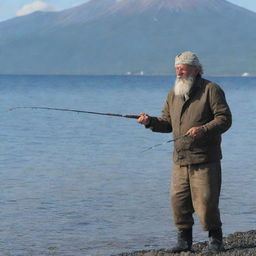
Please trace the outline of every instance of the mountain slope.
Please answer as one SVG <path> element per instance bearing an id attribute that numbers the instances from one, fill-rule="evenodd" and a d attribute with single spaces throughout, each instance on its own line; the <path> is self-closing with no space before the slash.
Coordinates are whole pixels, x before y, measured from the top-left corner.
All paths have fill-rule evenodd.
<path id="1" fill-rule="evenodd" d="M 142 70 L 147 74 L 167 74 L 173 71 L 171 62 L 176 54 L 185 50 L 191 50 L 197 52 L 208 74 L 218 74 L 223 75 L 230 74 L 239 75 L 245 72 L 256 74 L 256 47 L 254 43 L 256 39 L 255 27 L 256 21 L 256 14 L 222 0 L 93 0 L 80 6 L 55 13 L 45 13 L 39 12 L 0 23 L 0 73 L 55 74 L 122 74 L 128 72 L 137 72 Z"/>

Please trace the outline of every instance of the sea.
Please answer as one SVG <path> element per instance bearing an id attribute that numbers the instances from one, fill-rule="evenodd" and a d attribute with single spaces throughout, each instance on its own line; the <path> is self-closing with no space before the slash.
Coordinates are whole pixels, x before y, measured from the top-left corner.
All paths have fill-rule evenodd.
<path id="1" fill-rule="evenodd" d="M 47 107 L 120 114 L 137 114 L 144 112 L 154 116 L 159 116 L 167 94 L 174 82 L 174 76 L 46 76 L 0 75 L 0 206 L 0 251 L 3 256 L 108 256 L 124 252 L 164 248 L 170 248 L 176 242 L 176 230 L 173 224 L 169 200 L 169 189 L 172 161 L 173 143 L 164 143 L 171 138 L 171 134 L 154 133 L 139 124 L 133 119 L 63 111 L 22 108 L 11 109 L 17 107 Z M 256 229 L 256 115 L 256 77 L 205 77 L 221 85 L 233 114 L 233 125 L 222 137 L 223 158 L 222 163 L 222 188 L 220 200 L 220 207 L 224 235 Z M 194 235 L 194 242 L 207 240 L 207 233 L 202 231 L 197 216 L 195 216 Z M 163 144 L 148 151 L 144 150 L 157 144 Z"/>

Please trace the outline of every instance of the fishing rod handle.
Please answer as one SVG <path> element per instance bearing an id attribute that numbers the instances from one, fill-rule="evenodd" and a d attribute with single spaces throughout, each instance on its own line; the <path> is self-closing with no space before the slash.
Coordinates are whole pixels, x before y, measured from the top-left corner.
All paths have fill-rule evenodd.
<path id="1" fill-rule="evenodd" d="M 128 118 L 137 119 L 141 116 L 139 115 L 123 115 L 123 117 Z"/>

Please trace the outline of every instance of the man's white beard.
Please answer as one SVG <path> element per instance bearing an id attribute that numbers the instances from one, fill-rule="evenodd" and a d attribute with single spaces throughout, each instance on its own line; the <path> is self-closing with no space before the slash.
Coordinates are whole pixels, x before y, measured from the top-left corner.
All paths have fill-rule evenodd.
<path id="1" fill-rule="evenodd" d="M 187 99 L 191 88 L 192 88 L 195 78 L 193 76 L 185 77 L 177 76 L 175 83 L 174 91 L 175 95 L 178 95 L 183 96 Z"/>

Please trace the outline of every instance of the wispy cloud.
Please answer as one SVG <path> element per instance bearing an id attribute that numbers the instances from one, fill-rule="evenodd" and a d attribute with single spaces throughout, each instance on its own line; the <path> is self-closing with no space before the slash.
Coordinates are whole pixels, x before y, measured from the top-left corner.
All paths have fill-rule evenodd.
<path id="1" fill-rule="evenodd" d="M 47 3 L 42 1 L 34 1 L 33 3 L 27 4 L 23 6 L 17 11 L 16 12 L 16 16 L 21 16 L 26 15 L 32 13 L 36 11 L 57 11 L 58 9 L 57 7 L 52 4 Z"/>

